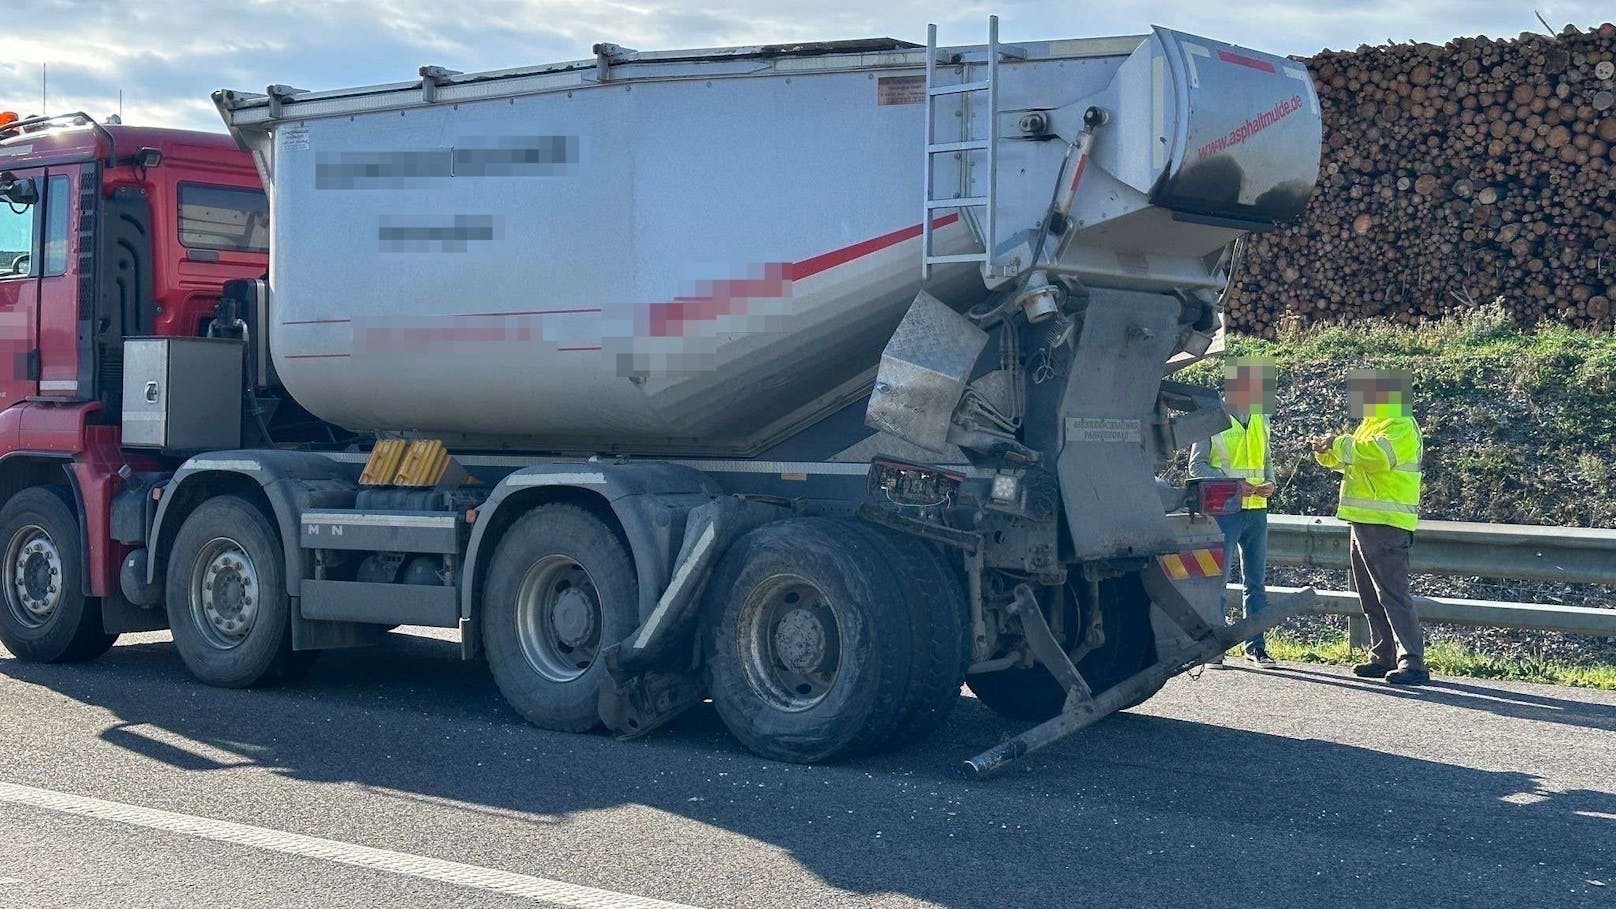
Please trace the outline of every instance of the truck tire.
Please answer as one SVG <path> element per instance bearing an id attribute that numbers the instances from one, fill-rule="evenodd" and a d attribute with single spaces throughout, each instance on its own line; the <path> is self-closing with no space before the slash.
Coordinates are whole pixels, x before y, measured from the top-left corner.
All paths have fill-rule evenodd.
<path id="1" fill-rule="evenodd" d="M 1093 679 L 1091 687 L 1096 693 L 1106 691 L 1156 662 L 1156 646 L 1154 630 L 1150 620 L 1151 602 L 1137 573 L 1128 575 L 1102 584 L 1101 590 L 1105 621 L 1108 628 L 1121 627 L 1120 639 L 1115 646 L 1103 646 L 1088 654 L 1077 665 L 1086 680 Z M 1127 709 L 1142 703 L 1161 689 L 1159 685 L 1155 689 L 1142 693 L 1119 709 Z"/>
<path id="2" fill-rule="evenodd" d="M 902 721 L 910 696 L 916 643 L 911 610 L 904 595 L 902 576 L 856 522 L 818 518 L 791 518 L 757 528 L 736 541 L 720 562 L 706 588 L 702 627 L 703 648 L 711 695 L 722 721 L 749 750 L 764 757 L 798 763 L 830 762 L 874 751 L 889 740 Z"/>
<path id="3" fill-rule="evenodd" d="M 516 521 L 500 540 L 489 565 L 481 611 L 482 638 L 491 672 L 506 701 L 532 724 L 557 731 L 586 732 L 602 726 L 598 700 L 608 672 L 600 650 L 627 637 L 638 624 L 638 587 L 634 564 L 628 550 L 611 528 L 589 512 L 571 505 L 556 504 L 538 508 Z"/>
<path id="4" fill-rule="evenodd" d="M 900 723 L 881 748 L 903 748 L 924 740 L 945 722 L 959 700 L 970 658 L 970 612 L 962 580 L 945 553 L 933 544 L 913 536 L 867 525 L 863 528 L 884 551 L 889 563 L 902 572 L 904 593 L 914 622 L 914 670 Z"/>
<path id="5" fill-rule="evenodd" d="M 187 517 L 174 540 L 167 572 L 166 605 L 175 647 L 193 677 L 217 687 L 242 688 L 288 679 L 306 669 L 311 657 L 291 651 L 291 604 L 284 581 L 284 553 L 277 529 L 256 505 L 237 496 L 220 496 L 203 502 Z"/>
<path id="6" fill-rule="evenodd" d="M 20 660 L 49 663 L 88 660 L 104 654 L 118 638 L 103 631 L 99 598 L 87 597 L 83 588 L 84 566 L 80 532 L 70 492 L 64 487 L 43 486 L 24 489 L 12 497 L 0 511 L 0 545 L 4 545 L 4 562 L 0 566 L 4 602 L 0 612 L 0 643 Z"/>
<path id="7" fill-rule="evenodd" d="M 1077 662 L 1077 669 L 1096 696 L 1148 666 L 1155 656 L 1154 636 L 1149 617 L 1149 601 L 1135 574 L 1101 584 L 1101 604 L 1106 641 Z M 1021 721 L 1040 722 L 1061 714 L 1067 694 L 1043 665 L 970 675 L 965 682 L 981 702 L 998 715 Z M 1067 587 L 1068 626 L 1079 618 L 1071 585 Z M 1136 706 L 1155 692 L 1149 692 L 1126 706 Z"/>

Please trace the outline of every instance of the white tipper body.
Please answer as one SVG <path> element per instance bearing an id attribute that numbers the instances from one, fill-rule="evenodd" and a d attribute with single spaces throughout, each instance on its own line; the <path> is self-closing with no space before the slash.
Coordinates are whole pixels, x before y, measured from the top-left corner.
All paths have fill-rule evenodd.
<path id="1" fill-rule="evenodd" d="M 866 395 L 883 345 L 921 288 L 959 309 L 987 294 L 981 266 L 942 265 L 923 283 L 920 262 L 926 99 L 923 48 L 885 40 L 786 48 L 747 48 L 642 54 L 604 47 L 595 60 L 467 76 L 426 69 L 420 81 L 336 91 L 217 92 L 215 99 L 235 135 L 257 156 L 272 202 L 270 345 L 281 382 L 314 415 L 355 430 L 415 431 L 575 450 L 749 454 Z M 1022 43 L 999 68 L 995 278 L 1009 278 L 1030 266 L 1030 248 L 1087 105 L 1106 109 L 1055 265 L 1093 285 L 1162 290 L 1220 289 L 1219 253 L 1253 221 L 1282 215 L 1311 189 L 1318 161 L 1318 100 L 1300 63 L 1159 29 L 1150 36 Z M 933 115 L 934 142 L 982 133 L 982 93 L 940 97 Z M 981 251 L 981 211 L 934 210 L 935 253 Z M 948 195 L 979 196 L 989 175 L 972 152 L 936 156 L 934 180 Z M 981 79 L 985 50 L 941 49 L 937 80 Z M 1044 112 L 1050 130 L 1033 138 L 1017 130 L 1030 111 Z"/>

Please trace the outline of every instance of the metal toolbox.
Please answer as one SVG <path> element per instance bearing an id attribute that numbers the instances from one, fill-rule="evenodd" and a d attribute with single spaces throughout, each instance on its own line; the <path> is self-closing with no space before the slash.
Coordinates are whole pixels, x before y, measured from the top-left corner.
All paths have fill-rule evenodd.
<path id="1" fill-rule="evenodd" d="M 207 338 L 133 338 L 124 341 L 123 446 L 177 450 L 226 449 L 240 447 L 243 350 L 240 340 Z"/>

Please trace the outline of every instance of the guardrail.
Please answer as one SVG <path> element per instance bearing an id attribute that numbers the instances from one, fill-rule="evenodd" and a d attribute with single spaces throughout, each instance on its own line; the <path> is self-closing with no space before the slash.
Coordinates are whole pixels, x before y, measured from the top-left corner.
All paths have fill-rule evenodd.
<path id="1" fill-rule="evenodd" d="M 1417 573 L 1616 586 L 1616 530 L 1454 522 L 1421 521 L 1410 558 L 1412 571 Z M 1593 607 L 1415 596 L 1422 621 L 1464 625 L 1517 628 L 1616 637 L 1616 610 Z M 1349 525 L 1335 518 L 1274 514 L 1269 516 L 1268 562 L 1277 565 L 1349 570 Z M 1367 630 L 1356 594 L 1349 591 L 1318 591 L 1319 598 L 1308 613 L 1348 616 L 1351 644 L 1361 647 L 1367 640 Z M 1270 587 L 1271 593 L 1287 593 L 1294 588 Z"/>
<path id="2" fill-rule="evenodd" d="M 1420 573 L 1590 584 L 1616 585 L 1616 530 L 1436 521 L 1421 521 L 1411 553 L 1411 570 Z M 1334 569 L 1349 569 L 1349 527 L 1345 522 L 1329 517 L 1274 514 L 1269 516 L 1268 560 L 1275 564 Z"/>

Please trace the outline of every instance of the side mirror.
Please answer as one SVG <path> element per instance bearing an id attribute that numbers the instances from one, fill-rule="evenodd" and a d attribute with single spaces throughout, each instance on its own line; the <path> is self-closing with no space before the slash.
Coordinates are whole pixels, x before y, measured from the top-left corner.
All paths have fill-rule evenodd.
<path id="1" fill-rule="evenodd" d="M 14 205 L 27 206 L 37 203 L 39 199 L 38 187 L 32 178 L 18 178 L 10 171 L 0 173 L 0 198 Z"/>

